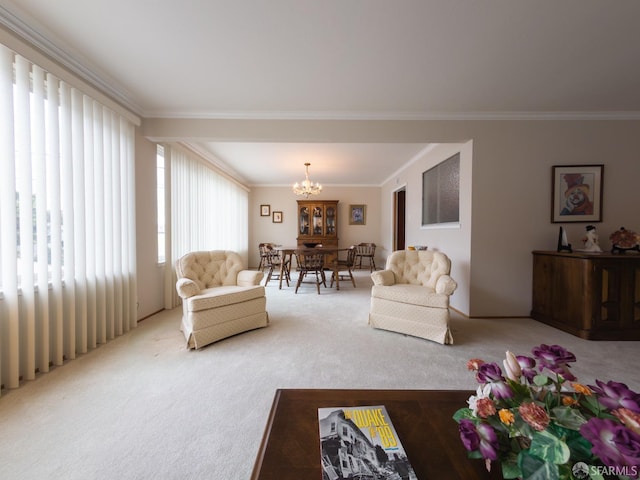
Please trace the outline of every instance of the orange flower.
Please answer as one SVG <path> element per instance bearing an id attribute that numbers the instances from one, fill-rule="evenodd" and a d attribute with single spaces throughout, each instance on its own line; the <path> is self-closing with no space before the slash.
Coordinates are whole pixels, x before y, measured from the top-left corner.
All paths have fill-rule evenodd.
<path id="1" fill-rule="evenodd" d="M 578 402 L 574 397 L 566 395 L 563 395 L 562 398 L 562 404 L 565 406 L 572 406 L 578 404 Z"/>
<path id="2" fill-rule="evenodd" d="M 513 414 L 510 410 L 506 409 L 502 409 L 498 412 L 500 420 L 503 424 L 507 425 L 511 425 L 515 422 L 515 418 Z"/>
<path id="3" fill-rule="evenodd" d="M 579 383 L 575 382 L 571 384 L 571 385 L 577 393 L 579 393 L 587 396 L 591 396 L 592 392 L 589 387 Z"/>

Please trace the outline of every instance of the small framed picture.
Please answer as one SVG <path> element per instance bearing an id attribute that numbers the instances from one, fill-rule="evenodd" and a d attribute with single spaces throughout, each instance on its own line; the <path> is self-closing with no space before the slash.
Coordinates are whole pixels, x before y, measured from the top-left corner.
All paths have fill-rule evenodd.
<path id="1" fill-rule="evenodd" d="M 274 211 L 273 213 L 272 222 L 275 223 L 282 223 L 283 219 L 282 215 L 282 211 Z"/>
<path id="2" fill-rule="evenodd" d="M 349 225 L 366 225 L 366 205 L 350 205 L 349 209 Z"/>
<path id="3" fill-rule="evenodd" d="M 260 205 L 260 215 L 263 216 L 270 216 L 271 212 L 270 211 L 270 205 L 262 204 L 264 205 Z"/>
<path id="4" fill-rule="evenodd" d="M 602 222 L 603 175 L 604 165 L 565 165 L 552 167 L 552 223 L 577 222 Z"/>

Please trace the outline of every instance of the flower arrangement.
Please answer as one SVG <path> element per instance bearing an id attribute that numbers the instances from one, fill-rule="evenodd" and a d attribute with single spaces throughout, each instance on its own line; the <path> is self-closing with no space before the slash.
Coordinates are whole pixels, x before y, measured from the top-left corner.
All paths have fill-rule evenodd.
<path id="1" fill-rule="evenodd" d="M 476 394 L 470 397 L 467 408 L 460 408 L 453 417 L 458 424 L 461 440 L 471 458 L 484 459 L 489 470 L 493 462 L 500 462 L 504 479 L 517 478 L 555 480 L 596 478 L 640 478 L 640 394 L 633 392 L 624 383 L 597 380 L 593 386 L 582 385 L 571 372 L 569 364 L 576 361 L 575 355 L 560 346 L 543 344 L 532 349 L 532 356 L 517 356 L 508 351 L 503 362 L 504 371 L 497 363 L 490 363 L 477 359 L 469 360 L 467 367 L 474 372 L 479 385 Z"/>

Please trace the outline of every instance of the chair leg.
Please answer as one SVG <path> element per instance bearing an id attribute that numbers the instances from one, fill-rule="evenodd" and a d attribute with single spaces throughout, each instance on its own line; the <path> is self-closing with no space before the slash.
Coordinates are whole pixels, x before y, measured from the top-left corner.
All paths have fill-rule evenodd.
<path id="1" fill-rule="evenodd" d="M 320 293 L 320 284 L 321 276 L 324 274 L 320 273 L 319 275 L 319 273 L 316 269 L 315 273 L 316 279 L 316 284 L 318 296 Z"/>
<path id="2" fill-rule="evenodd" d="M 283 270 L 285 277 L 286 283 L 288 288 L 291 280 L 290 273 L 290 267 L 288 263 L 284 263 L 283 266 Z"/>
<path id="3" fill-rule="evenodd" d="M 300 286 L 305 275 L 305 272 L 302 270 L 299 272 L 298 279 L 294 293 L 297 293 L 299 286 Z"/>
<path id="4" fill-rule="evenodd" d="M 356 285 L 355 280 L 352 274 L 351 268 L 348 268 L 348 272 L 354 288 L 356 288 Z"/>

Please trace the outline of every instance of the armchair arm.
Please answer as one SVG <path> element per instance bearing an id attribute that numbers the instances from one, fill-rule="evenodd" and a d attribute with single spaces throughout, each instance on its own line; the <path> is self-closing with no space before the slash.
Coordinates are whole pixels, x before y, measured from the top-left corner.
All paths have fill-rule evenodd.
<path id="1" fill-rule="evenodd" d="M 193 281 L 187 278 L 180 278 L 176 284 L 176 288 L 179 296 L 184 299 L 194 296 L 200 293 L 200 289 L 197 284 Z"/>
<path id="2" fill-rule="evenodd" d="M 264 277 L 264 273 L 260 271 L 247 270 L 243 270 L 238 273 L 236 285 L 245 287 L 258 285 Z"/>
<path id="3" fill-rule="evenodd" d="M 436 293 L 443 293 L 449 295 L 453 294 L 457 287 L 457 283 L 448 275 L 441 275 L 438 279 L 436 283 Z"/>
<path id="4" fill-rule="evenodd" d="M 395 278 L 394 273 L 390 270 L 383 270 L 379 271 L 375 271 L 370 275 L 374 285 L 389 286 L 395 284 Z"/>

